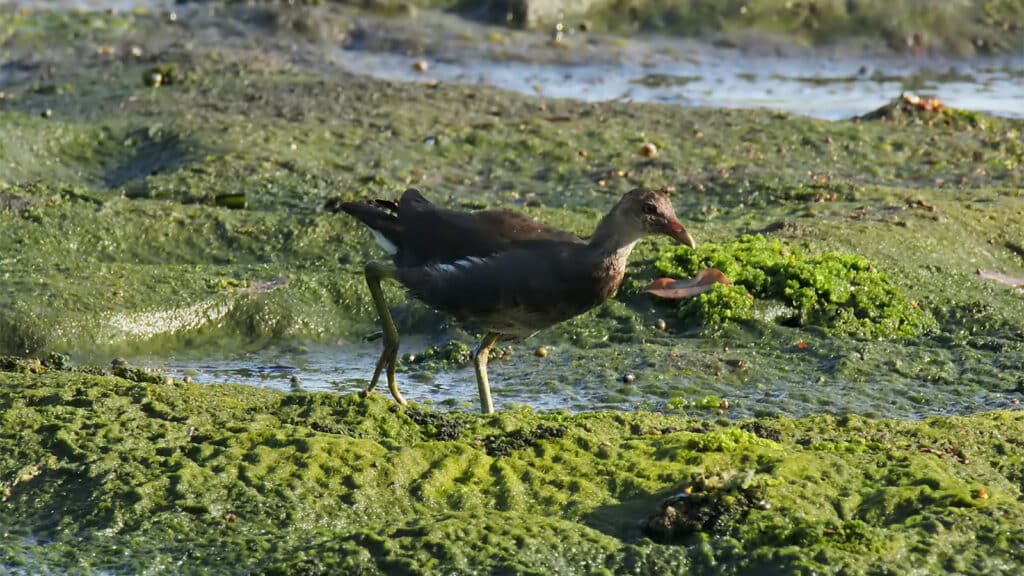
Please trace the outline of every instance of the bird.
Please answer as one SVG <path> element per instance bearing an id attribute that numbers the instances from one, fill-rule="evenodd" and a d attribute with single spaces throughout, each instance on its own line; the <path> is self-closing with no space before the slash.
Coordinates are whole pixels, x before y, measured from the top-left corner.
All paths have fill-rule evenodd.
<path id="1" fill-rule="evenodd" d="M 519 340 L 592 309 L 614 295 L 622 281 L 629 256 L 635 244 L 647 236 L 665 235 L 693 249 L 696 243 L 677 218 L 668 195 L 658 190 L 638 187 L 626 193 L 598 223 L 591 237 L 585 240 L 514 211 L 493 209 L 466 212 L 434 205 L 415 188 L 406 189 L 398 201 L 379 199 L 366 202 L 346 201 L 328 209 L 343 211 L 368 227 L 375 240 L 390 257 L 390 261 L 370 261 L 364 267 L 365 278 L 382 326 L 383 347 L 365 395 L 374 391 L 382 373 L 386 374 L 389 390 L 398 404 L 405 404 L 395 378 L 399 337 L 380 284 L 385 280 L 397 281 L 412 297 L 437 310 L 454 317 L 460 324 L 485 334 L 475 352 L 473 360 L 483 414 L 494 413 L 487 370 L 489 351 L 501 340 Z"/>

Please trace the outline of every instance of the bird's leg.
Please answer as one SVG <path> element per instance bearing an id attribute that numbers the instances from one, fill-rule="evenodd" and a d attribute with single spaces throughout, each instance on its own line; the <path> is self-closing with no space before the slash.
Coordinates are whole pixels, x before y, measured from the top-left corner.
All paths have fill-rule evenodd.
<path id="1" fill-rule="evenodd" d="M 482 414 L 490 414 L 494 412 L 490 391 L 487 370 L 487 364 L 490 350 L 497 343 L 501 335 L 493 332 L 487 334 L 481 342 L 474 356 L 474 364 L 480 397 Z"/>
<path id="2" fill-rule="evenodd" d="M 383 349 L 377 362 L 371 382 L 364 394 L 368 395 L 376 386 L 382 371 L 386 370 L 389 390 L 399 404 L 406 403 L 398 388 L 395 375 L 399 342 L 399 336 L 391 315 L 381 287 L 381 281 L 385 279 L 394 279 L 395 269 L 394 265 L 378 262 L 371 262 L 365 266 L 365 277 L 375 306 L 381 321 L 383 336 Z"/>

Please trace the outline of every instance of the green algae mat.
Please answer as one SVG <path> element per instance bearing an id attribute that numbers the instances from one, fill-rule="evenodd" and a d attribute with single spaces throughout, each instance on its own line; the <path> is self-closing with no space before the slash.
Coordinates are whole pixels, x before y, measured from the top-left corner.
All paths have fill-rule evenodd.
<path id="1" fill-rule="evenodd" d="M 0 485 L 0 573 L 521 574 L 1020 573 L 1024 566 L 1024 411 L 1024 296 L 1010 284 L 1024 276 L 1024 123 L 903 97 L 858 119 L 830 122 L 779 113 L 553 100 L 476 87 L 388 83 L 345 74 L 310 46 L 310 31 L 270 8 L 218 29 L 213 43 L 158 14 L 3 13 L 0 120 L 0 355 Z M 441 389 L 430 400 L 400 409 L 384 398 L 219 384 L 205 386 L 123 365 L 103 369 L 112 358 L 291 346 L 298 350 L 360 340 L 377 329 L 361 266 L 382 254 L 358 223 L 324 209 L 340 200 L 393 196 L 414 185 L 438 203 L 461 208 L 508 206 L 584 235 L 623 192 L 640 185 L 670 189 L 678 214 L 699 242 L 696 252 L 657 241 L 639 245 L 618 296 L 603 307 L 502 352 L 491 366 L 500 413 L 488 418 L 457 409 L 476 401 L 431 384 L 440 374 L 469 381 L 467 334 L 388 287 L 401 333 L 431 342 L 405 356 L 398 375 L 405 390 Z M 656 276 L 687 278 L 707 267 L 721 268 L 733 282 L 681 303 L 652 300 L 643 290 Z M 264 44 L 237 32 L 250 25 L 271 26 L 275 34 Z M 537 398 L 562 409 L 531 410 L 515 403 Z"/>
<path id="2" fill-rule="evenodd" d="M 291 394 L 227 385 L 202 386 L 165 382 L 126 370 L 119 376 L 5 360 L 0 385 L 0 499 L 4 514 L 0 547 L 8 570 L 142 573 L 400 574 L 443 573 L 524 574 L 1017 573 L 1024 562 L 1024 502 L 1024 413 L 1004 411 L 965 417 L 938 417 L 916 422 L 829 416 L 802 419 L 772 418 L 735 422 L 660 415 L 647 412 L 581 414 L 505 411 L 493 416 L 434 412 L 414 406 L 402 409 L 380 396 Z"/>

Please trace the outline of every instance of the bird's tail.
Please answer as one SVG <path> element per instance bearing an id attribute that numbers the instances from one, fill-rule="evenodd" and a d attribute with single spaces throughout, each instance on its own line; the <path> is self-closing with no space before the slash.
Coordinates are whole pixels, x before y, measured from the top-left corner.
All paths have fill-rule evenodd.
<path id="1" fill-rule="evenodd" d="M 342 211 L 352 216 L 364 224 L 369 228 L 375 239 L 388 254 L 393 255 L 398 252 L 401 240 L 401 224 L 397 212 L 397 206 L 394 202 L 386 200 L 376 200 L 372 203 L 350 202 L 331 203 L 324 208 L 332 212 Z"/>

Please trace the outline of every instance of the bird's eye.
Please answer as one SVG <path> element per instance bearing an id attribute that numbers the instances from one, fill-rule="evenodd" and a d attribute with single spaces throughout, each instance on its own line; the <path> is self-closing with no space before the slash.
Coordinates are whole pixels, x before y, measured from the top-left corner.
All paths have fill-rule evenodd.
<path id="1" fill-rule="evenodd" d="M 643 213 L 647 215 L 652 215 L 658 212 L 657 206 L 652 202 L 648 202 L 643 205 Z"/>

